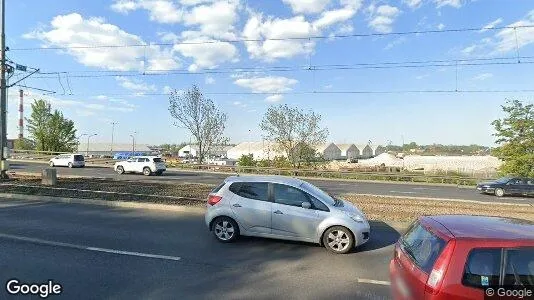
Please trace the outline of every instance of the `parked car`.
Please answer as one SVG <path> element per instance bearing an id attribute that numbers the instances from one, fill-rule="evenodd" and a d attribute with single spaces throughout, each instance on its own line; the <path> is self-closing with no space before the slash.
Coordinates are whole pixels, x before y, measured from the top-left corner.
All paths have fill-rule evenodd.
<path id="1" fill-rule="evenodd" d="M 76 167 L 85 167 L 85 160 L 83 155 L 79 154 L 61 154 L 59 155 L 54 157 L 49 160 L 49 164 L 51 167 L 62 166 L 71 168 Z"/>
<path id="2" fill-rule="evenodd" d="M 499 197 L 507 195 L 513 195 L 534 196 L 534 179 L 530 178 L 510 177 L 504 177 L 491 182 L 479 183 L 476 188 L 479 192 L 493 194 Z"/>
<path id="3" fill-rule="evenodd" d="M 162 158 L 155 156 L 140 156 L 138 157 L 132 157 L 125 161 L 116 162 L 114 165 L 114 169 L 118 174 L 129 173 L 141 173 L 146 176 L 149 176 L 153 174 L 160 175 L 166 170 L 166 166 Z"/>
<path id="4" fill-rule="evenodd" d="M 209 194 L 205 219 L 206 225 L 213 233 L 216 239 L 222 242 L 232 242 L 241 235 L 310 242 L 324 245 L 329 250 L 335 253 L 347 253 L 355 247 L 363 244 L 369 240 L 370 232 L 369 224 L 364 214 L 355 206 L 351 203 L 331 196 L 320 189 L 309 183 L 295 178 L 280 176 L 230 176 Z"/>
<path id="5" fill-rule="evenodd" d="M 509 218 L 460 215 L 448 215 L 444 216 L 428 216 L 419 218 L 396 243 L 393 258 L 390 263 L 391 285 L 395 299 L 484 299 L 485 289 L 498 286 L 525 286 L 534 284 L 534 222 Z"/>

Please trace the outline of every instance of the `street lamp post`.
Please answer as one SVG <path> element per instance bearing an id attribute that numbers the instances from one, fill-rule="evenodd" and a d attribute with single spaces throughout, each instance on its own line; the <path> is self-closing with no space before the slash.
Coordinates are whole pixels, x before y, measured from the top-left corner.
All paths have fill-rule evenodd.
<path id="1" fill-rule="evenodd" d="M 132 134 L 130 134 L 130 136 L 132 139 L 132 157 L 135 156 L 135 132 Z"/>
<path id="2" fill-rule="evenodd" d="M 93 135 L 88 135 L 87 138 L 86 152 L 86 156 L 90 155 L 88 154 L 89 152 L 89 148 L 90 138 L 97 135 L 98 134 L 91 134 Z"/>
<path id="3" fill-rule="evenodd" d="M 89 156 L 89 139 L 92 137 L 97 135 L 96 133 L 94 134 L 88 135 L 87 138 L 87 151 L 85 151 L 85 156 Z"/>
<path id="4" fill-rule="evenodd" d="M 111 122 L 112 126 L 111 140 L 110 155 L 112 158 L 113 156 L 113 151 L 114 135 L 114 131 L 115 125 L 118 123 L 114 122 Z"/>
<path id="5" fill-rule="evenodd" d="M 77 139 L 77 149 L 78 153 L 80 151 L 79 147 L 80 143 L 80 139 L 85 136 L 87 136 L 87 134 L 82 134 L 78 136 Z"/>

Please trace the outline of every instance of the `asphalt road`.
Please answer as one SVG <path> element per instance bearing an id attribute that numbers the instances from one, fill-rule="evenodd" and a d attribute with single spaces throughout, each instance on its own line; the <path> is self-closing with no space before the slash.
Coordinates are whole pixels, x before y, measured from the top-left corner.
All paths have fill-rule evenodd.
<path id="1" fill-rule="evenodd" d="M 296 299 L 389 299 L 388 264 L 392 254 L 392 245 L 400 236 L 396 230 L 381 222 L 371 223 L 371 239 L 367 244 L 346 255 L 331 254 L 322 247 L 313 244 L 254 238 L 243 238 L 232 244 L 223 244 L 216 241 L 205 227 L 202 212 L 181 213 L 164 211 L 115 208 L 99 206 L 0 199 L 0 281 L 2 288 L 0 299 L 11 299 L 6 291 L 7 280 L 14 278 L 27 283 L 39 283 L 51 280 L 62 285 L 62 294 L 47 299 Z"/>
<path id="2" fill-rule="evenodd" d="M 423 184 L 360 182 L 356 182 L 329 180 L 308 180 L 319 187 L 336 194 L 349 193 L 398 196 L 473 200 L 487 202 L 499 202 L 522 203 L 534 204 L 534 198 L 516 197 L 508 197 L 498 198 L 492 195 L 486 195 L 478 193 L 473 187 L 459 187 L 447 185 L 427 185 Z M 57 167 L 58 175 L 70 175 L 89 176 L 109 178 L 120 180 L 139 180 L 175 182 L 218 184 L 229 175 L 216 173 L 169 170 L 161 176 L 154 176 L 148 177 L 140 175 L 130 174 L 118 175 L 110 168 L 89 167 L 73 169 Z M 12 162 L 10 167 L 13 172 L 39 172 L 47 166 L 42 163 Z"/>

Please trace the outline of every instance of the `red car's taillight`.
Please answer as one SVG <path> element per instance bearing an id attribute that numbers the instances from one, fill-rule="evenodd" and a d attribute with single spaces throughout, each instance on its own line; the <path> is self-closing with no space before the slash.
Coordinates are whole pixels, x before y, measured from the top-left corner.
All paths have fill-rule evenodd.
<path id="1" fill-rule="evenodd" d="M 437 294 L 440 288 L 446 273 L 449 264 L 453 255 L 455 244 L 455 240 L 450 240 L 445 247 L 439 257 L 435 262 L 434 267 L 429 276 L 426 285 L 425 292 L 433 294 Z"/>
<path id="2" fill-rule="evenodd" d="M 213 195 L 209 195 L 208 200 L 208 204 L 213 206 L 214 205 L 218 203 L 222 198 L 221 196 Z"/>

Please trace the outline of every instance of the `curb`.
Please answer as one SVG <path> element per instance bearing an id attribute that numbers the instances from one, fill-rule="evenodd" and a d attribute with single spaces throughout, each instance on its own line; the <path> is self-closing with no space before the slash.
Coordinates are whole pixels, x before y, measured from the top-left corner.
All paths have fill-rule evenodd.
<path id="1" fill-rule="evenodd" d="M 17 200 L 38 201 L 62 203 L 87 204 L 111 207 L 128 208 L 142 209 L 159 210 L 178 212 L 204 213 L 206 209 L 202 207 L 198 207 L 179 205 L 173 205 L 150 203 L 145 203 L 126 201 L 119 200 L 111 201 L 92 199 L 84 199 L 60 197 L 30 195 L 7 193 L 0 193 L 0 201 L 8 199 L 11 200 Z"/>
<path id="2" fill-rule="evenodd" d="M 367 194 L 349 193 L 345 193 L 342 195 L 360 196 L 364 196 L 382 198 L 408 199 L 413 200 L 420 200 L 443 201 L 452 202 L 467 203 L 487 205 L 501 205 L 510 206 L 529 207 L 533 207 L 534 205 L 530 204 L 517 203 L 497 202 L 490 202 L 474 200 L 457 199 L 443 198 L 417 197 L 409 196 L 401 196 L 383 195 Z"/>

